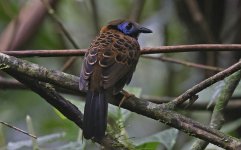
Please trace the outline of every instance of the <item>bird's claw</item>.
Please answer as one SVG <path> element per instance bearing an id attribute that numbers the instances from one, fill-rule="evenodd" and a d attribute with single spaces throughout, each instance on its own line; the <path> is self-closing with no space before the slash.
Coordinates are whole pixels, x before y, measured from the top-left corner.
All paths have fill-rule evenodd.
<path id="1" fill-rule="evenodd" d="M 126 91 L 123 90 L 120 92 L 124 95 L 120 102 L 118 106 L 120 108 L 123 102 L 127 99 L 135 95 L 132 95 L 134 94 L 129 93 Z"/>

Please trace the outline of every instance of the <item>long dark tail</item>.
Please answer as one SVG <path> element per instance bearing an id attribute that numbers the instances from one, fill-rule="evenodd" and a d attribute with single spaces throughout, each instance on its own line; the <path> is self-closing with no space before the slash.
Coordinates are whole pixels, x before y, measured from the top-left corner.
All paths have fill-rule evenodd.
<path id="1" fill-rule="evenodd" d="M 88 91 L 87 94 L 85 107 L 84 111 L 83 130 L 83 136 L 87 139 L 96 138 L 94 139 L 100 140 L 105 135 L 105 131 L 107 126 L 107 115 L 108 105 L 105 94 L 104 90 L 99 90 L 101 91 Z"/>

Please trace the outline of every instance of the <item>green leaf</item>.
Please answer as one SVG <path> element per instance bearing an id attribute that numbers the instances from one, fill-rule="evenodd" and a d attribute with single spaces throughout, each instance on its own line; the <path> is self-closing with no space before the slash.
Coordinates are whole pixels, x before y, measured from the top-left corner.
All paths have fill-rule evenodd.
<path id="1" fill-rule="evenodd" d="M 59 117 L 63 120 L 64 120 L 68 119 L 60 112 L 56 109 L 54 107 L 54 110 Z"/>
<path id="2" fill-rule="evenodd" d="M 56 148 L 53 150 L 84 150 L 84 146 L 86 146 L 81 142 L 70 142 L 66 144 Z"/>
<path id="3" fill-rule="evenodd" d="M 4 147 L 6 143 L 4 133 L 2 128 L 2 124 L 0 124 L 0 150 L 2 146 L 3 147 Z"/>
<path id="4" fill-rule="evenodd" d="M 52 143 L 57 141 L 57 142 L 65 136 L 65 133 L 53 133 L 55 134 L 50 134 L 45 136 L 39 137 L 38 137 L 37 141 L 40 146 L 40 147 L 47 144 Z M 20 140 L 22 141 L 13 142 L 9 142 L 7 148 L 7 149 L 11 150 L 15 149 L 13 150 L 29 149 L 33 146 L 32 144 L 32 140 Z"/>
<path id="5" fill-rule="evenodd" d="M 136 149 L 139 150 L 153 150 L 157 149 L 157 147 L 161 144 L 158 142 L 150 142 L 148 143 L 149 142 L 142 144 L 138 146 L 136 146 Z"/>
<path id="6" fill-rule="evenodd" d="M 141 145 L 151 143 L 157 143 L 162 144 L 169 150 L 171 150 L 176 142 L 176 139 L 178 134 L 178 130 L 173 128 L 172 128 L 165 130 L 156 134 L 143 138 L 139 139 L 135 139 L 134 142 L 134 143 L 138 148 Z"/>
<path id="7" fill-rule="evenodd" d="M 36 135 L 34 129 L 32 120 L 30 116 L 28 115 L 26 116 L 26 120 L 28 131 L 29 133 L 33 135 Z M 39 145 L 38 147 L 37 139 L 31 138 L 33 146 L 33 150 L 39 150 Z"/>
<path id="8" fill-rule="evenodd" d="M 221 131 L 223 131 L 225 133 L 229 133 L 236 130 L 237 129 L 241 126 L 241 118 L 239 119 L 238 119 L 232 122 L 226 124 L 222 127 Z"/>

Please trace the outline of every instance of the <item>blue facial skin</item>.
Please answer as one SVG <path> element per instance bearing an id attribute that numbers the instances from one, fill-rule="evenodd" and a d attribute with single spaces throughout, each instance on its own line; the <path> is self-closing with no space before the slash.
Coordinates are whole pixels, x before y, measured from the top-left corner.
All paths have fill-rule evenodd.
<path id="1" fill-rule="evenodd" d="M 138 35 L 138 29 L 132 24 L 128 22 L 123 22 L 125 23 L 122 23 L 117 26 L 118 30 L 119 30 L 125 34 L 130 36 L 134 36 Z"/>

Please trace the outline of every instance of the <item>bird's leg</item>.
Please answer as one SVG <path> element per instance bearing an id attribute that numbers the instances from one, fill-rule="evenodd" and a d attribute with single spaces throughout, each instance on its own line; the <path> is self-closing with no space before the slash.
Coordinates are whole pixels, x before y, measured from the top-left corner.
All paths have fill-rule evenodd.
<path id="1" fill-rule="evenodd" d="M 124 95 L 120 102 L 118 106 L 120 108 L 122 104 L 124 101 L 125 100 L 135 95 L 132 95 L 134 94 L 129 93 L 126 91 L 124 90 L 119 91 Z"/>

